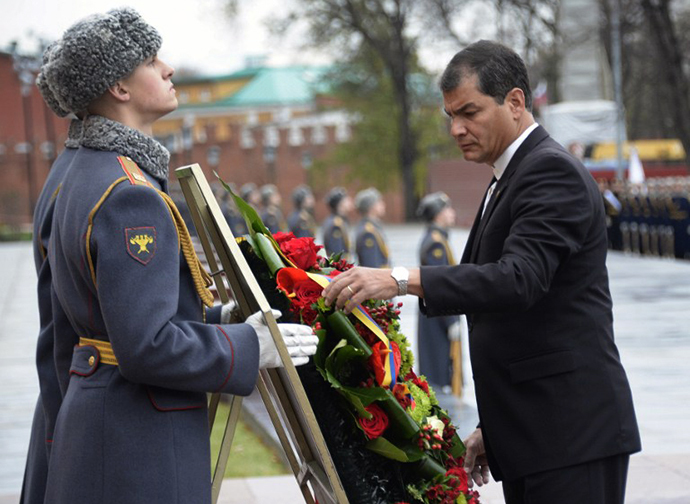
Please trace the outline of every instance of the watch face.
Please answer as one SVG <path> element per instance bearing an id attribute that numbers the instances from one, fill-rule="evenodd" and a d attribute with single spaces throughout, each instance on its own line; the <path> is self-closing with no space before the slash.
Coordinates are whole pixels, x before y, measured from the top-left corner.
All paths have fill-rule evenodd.
<path id="1" fill-rule="evenodd" d="M 391 275 L 395 280 L 399 282 L 402 281 L 407 281 L 409 275 L 408 271 L 404 268 L 400 267 L 396 267 L 392 269 Z"/>

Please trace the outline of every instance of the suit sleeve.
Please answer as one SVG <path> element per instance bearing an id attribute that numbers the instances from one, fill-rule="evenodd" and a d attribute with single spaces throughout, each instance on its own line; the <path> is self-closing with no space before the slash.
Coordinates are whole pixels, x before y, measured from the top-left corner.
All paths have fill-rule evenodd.
<path id="1" fill-rule="evenodd" d="M 481 247 L 491 247 L 492 239 L 498 240 L 494 246 L 498 253 L 495 261 L 482 264 L 463 264 L 455 266 L 422 267 L 421 280 L 425 295 L 424 309 L 428 315 L 517 311 L 527 310 L 549 291 L 552 280 L 560 265 L 581 248 L 595 216 L 596 205 L 602 205 L 600 198 L 595 202 L 583 176 L 589 176 L 577 168 L 571 160 L 555 149 L 530 162 L 526 159 L 510 181 L 512 195 L 511 200 L 500 202 L 509 205 L 509 222 L 490 220 L 481 238 Z M 506 218 L 504 213 L 490 217 Z M 509 226 L 509 230 L 503 231 L 499 226 Z"/>
<path id="2" fill-rule="evenodd" d="M 97 281 L 98 299 L 109 338 L 119 362 L 120 372 L 130 381 L 180 390 L 219 392 L 246 395 L 250 393 L 256 381 L 258 370 L 259 345 L 254 330 L 246 324 L 222 325 L 177 320 L 180 286 L 180 255 L 177 231 L 167 206 L 156 192 L 144 186 L 119 186 L 108 198 L 95 216 L 91 241 Z M 148 237 L 142 246 L 137 244 L 137 237 Z M 199 311 L 203 309 L 199 300 Z"/>

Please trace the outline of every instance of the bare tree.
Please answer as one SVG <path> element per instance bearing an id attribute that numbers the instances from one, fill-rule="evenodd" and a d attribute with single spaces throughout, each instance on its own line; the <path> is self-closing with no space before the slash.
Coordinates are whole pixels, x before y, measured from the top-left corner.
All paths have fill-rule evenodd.
<path id="1" fill-rule="evenodd" d="M 674 106 L 671 111 L 677 136 L 682 143 L 686 153 L 686 157 L 690 164 L 690 101 L 688 77 L 684 70 L 684 56 L 676 32 L 676 28 L 671 13 L 671 0 L 641 0 L 641 4 L 650 26 L 656 48 L 656 56 L 660 63 L 670 93 L 669 97 Z"/>

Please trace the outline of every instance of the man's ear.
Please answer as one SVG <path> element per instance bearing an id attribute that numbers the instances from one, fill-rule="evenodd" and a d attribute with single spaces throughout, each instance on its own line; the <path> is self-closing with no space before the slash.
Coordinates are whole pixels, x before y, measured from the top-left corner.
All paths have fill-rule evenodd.
<path id="1" fill-rule="evenodd" d="M 108 88 L 107 93 L 119 102 L 125 102 L 130 100 L 130 94 L 127 87 L 125 86 L 123 82 L 119 81 L 113 85 Z"/>
<path id="2" fill-rule="evenodd" d="M 517 115 L 521 114 L 525 109 L 525 98 L 524 93 L 522 89 L 516 87 L 510 90 L 507 94 L 505 99 L 505 103 L 509 105 L 511 112 Z"/>

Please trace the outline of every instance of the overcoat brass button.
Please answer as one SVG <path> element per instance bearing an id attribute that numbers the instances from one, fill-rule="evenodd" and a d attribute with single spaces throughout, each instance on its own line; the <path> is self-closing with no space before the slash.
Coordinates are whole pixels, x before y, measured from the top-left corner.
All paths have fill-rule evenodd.
<path id="1" fill-rule="evenodd" d="M 88 362 L 89 366 L 93 366 L 95 362 L 95 358 L 94 356 L 90 356 L 88 360 Z"/>

